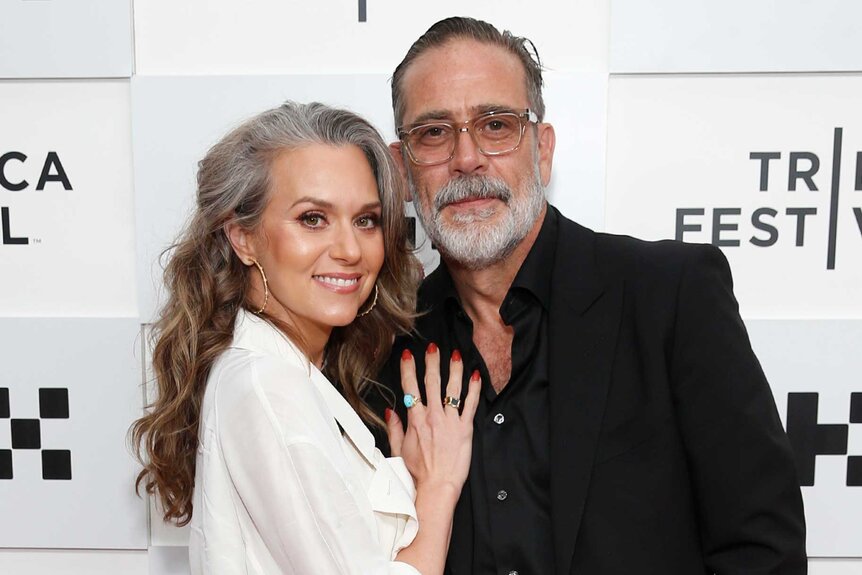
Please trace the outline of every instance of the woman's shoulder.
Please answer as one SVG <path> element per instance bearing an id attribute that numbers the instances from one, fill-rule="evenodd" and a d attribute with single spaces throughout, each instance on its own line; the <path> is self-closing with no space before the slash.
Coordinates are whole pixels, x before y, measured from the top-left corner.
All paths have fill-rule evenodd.
<path id="1" fill-rule="evenodd" d="M 204 402 L 204 411 L 215 415 L 214 424 L 239 421 L 250 418 L 262 418 L 276 428 L 281 435 L 298 436 L 320 428 L 320 420 L 325 417 L 326 407 L 315 390 L 307 367 L 303 366 L 293 358 L 281 357 L 242 348 L 230 348 L 221 355 L 214 365 L 207 383 Z"/>

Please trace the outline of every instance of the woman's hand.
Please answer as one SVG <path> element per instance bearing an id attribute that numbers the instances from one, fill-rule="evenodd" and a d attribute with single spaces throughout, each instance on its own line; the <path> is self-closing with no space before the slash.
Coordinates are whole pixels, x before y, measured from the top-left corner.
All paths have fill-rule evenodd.
<path id="1" fill-rule="evenodd" d="M 441 402 L 440 354 L 436 345 L 431 343 L 426 352 L 425 388 L 428 406 L 421 403 L 413 355 L 407 350 L 403 353 L 400 366 L 402 387 L 405 392 L 415 398 L 416 404 L 408 409 L 408 424 L 406 434 L 398 417 L 394 412 L 388 412 L 387 427 L 393 455 L 401 455 L 416 484 L 416 508 L 419 521 L 419 531 L 413 542 L 398 553 L 397 560 L 410 564 L 422 573 L 429 574 L 443 573 L 452 527 L 454 510 L 469 470 L 472 450 L 473 420 L 478 404 L 480 389 L 479 372 L 473 372 L 463 407 Z M 446 396 L 460 399 L 463 368 L 460 353 L 456 351 L 452 354 Z"/>
<path id="2" fill-rule="evenodd" d="M 408 410 L 408 427 L 405 435 L 400 419 L 394 412 L 390 412 L 387 427 L 392 453 L 401 456 L 416 483 L 417 491 L 428 488 L 452 486 L 459 494 L 468 474 L 472 450 L 473 420 L 477 408 L 481 384 L 478 370 L 470 378 L 468 391 L 461 414 L 456 406 L 443 404 L 441 400 L 440 354 L 436 344 L 430 343 L 426 352 L 425 388 L 428 405 L 421 404 L 414 359 L 408 349 L 403 352 L 400 366 L 402 387 L 405 393 L 414 396 L 416 404 Z M 446 395 L 455 398 L 461 398 L 463 366 L 460 354 L 456 349 L 451 358 Z"/>

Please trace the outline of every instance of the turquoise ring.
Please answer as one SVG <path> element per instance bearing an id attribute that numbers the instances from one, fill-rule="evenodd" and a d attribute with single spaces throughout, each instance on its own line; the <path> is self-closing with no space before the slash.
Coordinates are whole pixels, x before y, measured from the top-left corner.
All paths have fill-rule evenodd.
<path id="1" fill-rule="evenodd" d="M 405 394 L 403 400 L 405 407 L 409 409 L 415 406 L 418 402 L 417 398 L 411 394 Z"/>

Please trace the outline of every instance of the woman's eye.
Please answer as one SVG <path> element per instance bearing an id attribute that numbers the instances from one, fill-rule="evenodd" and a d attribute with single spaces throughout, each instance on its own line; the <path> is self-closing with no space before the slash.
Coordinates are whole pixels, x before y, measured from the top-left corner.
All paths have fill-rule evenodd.
<path id="1" fill-rule="evenodd" d="M 299 219 L 303 225 L 314 228 L 321 227 L 325 223 L 325 219 L 322 214 L 312 213 L 307 213 L 301 215 Z"/>
<path id="2" fill-rule="evenodd" d="M 371 215 L 367 215 L 361 216 L 356 220 L 356 225 L 361 228 L 372 228 L 376 227 L 379 223 L 379 216 L 370 214 Z"/>

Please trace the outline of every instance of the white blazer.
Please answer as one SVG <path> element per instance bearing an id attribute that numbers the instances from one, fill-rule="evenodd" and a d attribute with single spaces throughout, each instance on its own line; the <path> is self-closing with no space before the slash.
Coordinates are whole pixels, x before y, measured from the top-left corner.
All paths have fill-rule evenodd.
<path id="1" fill-rule="evenodd" d="M 409 564 L 393 561 L 397 552 L 411 543 L 418 530 L 413 482 L 400 458 L 384 458 L 358 415 L 325 377 L 280 331 L 250 312 L 240 311 L 236 319 L 233 343 L 216 361 L 207 381 L 201 414 L 190 538 L 190 562 L 193 575 L 267 575 L 390 574 L 419 575 Z"/>

